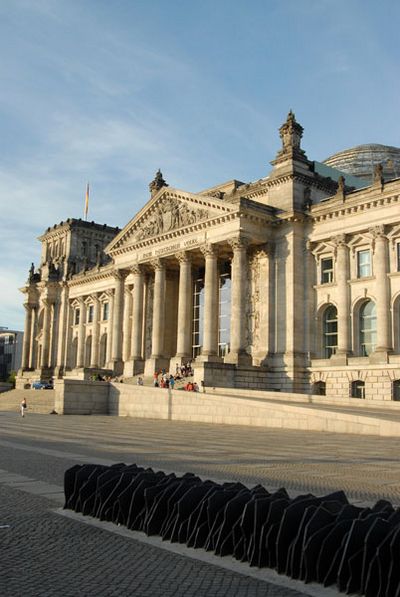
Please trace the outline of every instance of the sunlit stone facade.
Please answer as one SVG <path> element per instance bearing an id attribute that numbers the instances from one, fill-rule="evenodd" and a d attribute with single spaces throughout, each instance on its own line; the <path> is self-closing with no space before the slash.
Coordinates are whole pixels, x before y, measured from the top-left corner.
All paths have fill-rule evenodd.
<path id="1" fill-rule="evenodd" d="M 42 256 L 39 268 L 32 267 L 24 292 L 26 313 L 24 349 L 18 383 L 22 385 L 34 377 L 62 377 L 89 378 L 99 372 L 121 377 L 127 382 L 139 374 L 149 377 L 162 368 L 174 372 L 176 364 L 192 360 L 196 379 L 210 386 L 242 387 L 285 391 L 323 393 L 336 396 L 391 400 L 399 398 L 400 365 L 400 179 L 384 180 L 382 169 L 378 163 L 372 184 L 359 190 L 349 187 L 339 171 L 332 170 L 329 178 L 320 174 L 318 163 L 309 160 L 300 146 L 303 130 L 291 112 L 279 131 L 282 145 L 267 176 L 249 184 L 233 180 L 195 194 L 168 186 L 159 171 L 150 186 L 151 196 L 139 213 L 121 230 L 73 219 L 48 229 L 41 238 Z"/>

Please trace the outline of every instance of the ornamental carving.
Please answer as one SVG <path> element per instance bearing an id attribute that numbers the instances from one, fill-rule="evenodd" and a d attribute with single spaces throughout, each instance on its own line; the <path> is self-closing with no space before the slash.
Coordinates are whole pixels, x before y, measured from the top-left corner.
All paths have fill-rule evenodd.
<path id="1" fill-rule="evenodd" d="M 139 265 L 134 265 L 130 267 L 130 269 L 131 273 L 136 276 L 137 275 L 141 275 L 143 274 L 143 270 L 141 266 Z"/>
<path id="2" fill-rule="evenodd" d="M 372 235 L 374 239 L 382 238 L 386 238 L 385 233 L 385 229 L 383 225 L 379 225 L 372 227 L 369 231 Z"/>
<path id="3" fill-rule="evenodd" d="M 180 264 L 185 263 L 191 263 L 192 261 L 192 257 L 190 253 L 186 251 L 181 251 L 177 253 L 176 254 L 175 256 Z"/>
<path id="4" fill-rule="evenodd" d="M 172 230 L 191 225 L 198 222 L 203 221 L 209 218 L 209 213 L 207 209 L 192 209 L 189 205 L 174 198 L 168 197 L 158 203 L 153 211 L 149 215 L 137 231 L 135 238 L 137 240 L 141 240 L 166 233 Z"/>
<path id="5" fill-rule="evenodd" d="M 233 251 L 238 250 L 245 250 L 249 246 L 249 242 L 248 239 L 238 236 L 240 237 L 232 238 L 228 239 L 228 242 L 231 247 Z"/>
<path id="6" fill-rule="evenodd" d="M 218 253 L 217 250 L 217 246 L 209 243 L 206 244 L 200 247 L 200 250 L 204 257 L 217 257 Z"/>

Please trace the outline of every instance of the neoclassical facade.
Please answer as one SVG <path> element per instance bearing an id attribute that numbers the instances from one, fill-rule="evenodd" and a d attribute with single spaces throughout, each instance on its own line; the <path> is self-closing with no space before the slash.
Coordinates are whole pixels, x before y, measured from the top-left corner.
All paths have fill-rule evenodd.
<path id="1" fill-rule="evenodd" d="M 377 163 L 371 184 L 308 159 L 301 147 L 302 129 L 291 112 L 279 131 L 282 145 L 267 176 L 249 184 L 233 180 L 195 194 L 169 187 L 159 171 L 150 186 L 150 199 L 122 230 L 78 220 L 68 220 L 50 228 L 41 236 L 42 256 L 38 269 L 32 265 L 24 292 L 26 316 L 20 385 L 35 377 L 64 377 L 87 378 L 101 371 L 130 380 L 139 374 L 151 377 L 155 370 L 165 368 L 175 372 L 175 364 L 192 360 L 196 379 L 212 386 L 240 387 L 387 400 L 400 399 L 400 179 L 383 177 L 383 166 Z"/>

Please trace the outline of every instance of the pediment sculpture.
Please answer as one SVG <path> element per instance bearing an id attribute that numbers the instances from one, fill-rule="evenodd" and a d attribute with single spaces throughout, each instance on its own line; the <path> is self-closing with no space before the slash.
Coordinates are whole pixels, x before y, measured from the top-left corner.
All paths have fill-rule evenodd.
<path id="1" fill-rule="evenodd" d="M 163 234 L 175 229 L 187 226 L 209 218 L 209 213 L 207 209 L 202 209 L 192 208 L 186 203 L 180 201 L 174 198 L 169 197 L 158 203 L 155 208 L 139 226 L 135 235 L 135 239 L 139 240 Z"/>

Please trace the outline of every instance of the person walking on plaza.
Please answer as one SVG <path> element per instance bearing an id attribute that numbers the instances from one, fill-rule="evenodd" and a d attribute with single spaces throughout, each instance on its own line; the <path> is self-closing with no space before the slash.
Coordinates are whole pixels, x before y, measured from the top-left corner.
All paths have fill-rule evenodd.
<path id="1" fill-rule="evenodd" d="M 27 403 L 25 398 L 23 398 L 20 405 L 21 415 L 23 418 L 25 415 L 25 411 L 27 407 Z"/>

